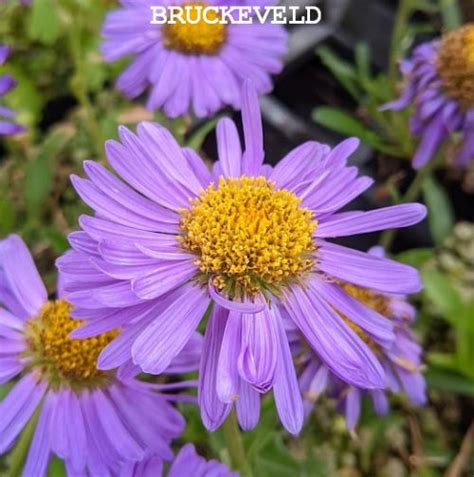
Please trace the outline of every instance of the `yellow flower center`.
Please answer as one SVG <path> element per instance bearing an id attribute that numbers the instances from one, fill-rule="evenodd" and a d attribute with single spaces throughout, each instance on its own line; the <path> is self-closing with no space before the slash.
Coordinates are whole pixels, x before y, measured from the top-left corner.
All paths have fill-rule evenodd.
<path id="1" fill-rule="evenodd" d="M 114 330 L 92 338 L 84 339 L 71 339 L 69 334 L 83 324 L 83 321 L 75 320 L 69 316 L 73 306 L 63 300 L 58 300 L 45 303 L 38 315 L 27 323 L 26 336 L 28 347 L 26 355 L 30 360 L 30 366 L 40 372 L 49 382 L 52 387 L 58 387 L 65 384 L 71 387 L 85 387 L 101 385 L 110 377 L 110 373 L 101 371 L 96 368 L 97 359 L 102 350 L 118 335 L 118 331 Z"/>
<path id="2" fill-rule="evenodd" d="M 265 290 L 278 293 L 279 287 L 299 280 L 313 265 L 312 253 L 315 249 L 311 235 L 317 225 L 310 210 L 301 207 L 301 200 L 288 190 L 275 190 L 275 184 L 263 177 L 220 178 L 217 188 L 213 183 L 197 198 L 192 200 L 190 209 L 182 211 L 181 227 L 183 231 L 182 246 L 198 256 L 196 263 L 199 267 L 205 280 L 212 275 L 214 285 L 221 290 L 225 290 L 228 296 L 241 298 Z"/>
<path id="3" fill-rule="evenodd" d="M 461 106 L 467 109 L 474 107 L 474 24 L 469 24 L 444 35 L 439 48 L 437 60 L 437 71 L 443 81 L 444 87 L 448 95 L 454 99 L 460 102 Z"/>
<path id="4" fill-rule="evenodd" d="M 342 283 L 341 286 L 349 295 L 385 317 L 390 318 L 390 299 L 383 295 L 362 287 L 347 283 Z M 347 316 L 341 314 L 341 316 L 349 327 L 378 355 L 380 352 L 380 347 L 378 344 Z"/>
<path id="5" fill-rule="evenodd" d="M 183 21 L 176 20 L 176 23 L 169 23 L 165 24 L 162 30 L 164 46 L 169 49 L 178 51 L 185 54 L 198 55 L 214 55 L 219 52 L 226 39 L 227 32 L 225 24 L 218 22 L 221 18 L 221 14 L 211 9 L 205 9 L 208 4 L 198 1 L 183 4 Z"/>

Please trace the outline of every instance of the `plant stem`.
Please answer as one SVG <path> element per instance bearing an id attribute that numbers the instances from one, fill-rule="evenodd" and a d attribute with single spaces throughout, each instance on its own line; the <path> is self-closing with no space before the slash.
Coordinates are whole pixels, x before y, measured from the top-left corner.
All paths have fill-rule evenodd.
<path id="1" fill-rule="evenodd" d="M 439 7 L 443 20 L 443 25 L 445 29 L 450 30 L 458 28 L 462 23 L 462 16 L 457 0 L 439 0 Z"/>
<path id="2" fill-rule="evenodd" d="M 227 449 L 231 459 L 233 467 L 239 471 L 242 477 L 251 477 L 251 471 L 246 460 L 245 452 L 240 431 L 235 413 L 235 411 L 232 411 L 226 420 L 223 425 L 223 431 Z"/>
<path id="3" fill-rule="evenodd" d="M 406 203 L 415 200 L 418 196 L 425 180 L 437 166 L 438 162 L 437 158 L 433 158 L 423 167 L 417 171 L 414 179 L 405 193 L 400 200 L 399 203 Z M 380 244 L 388 253 L 392 245 L 398 231 L 398 229 L 388 229 L 383 232 L 380 239 Z"/>
<path id="4" fill-rule="evenodd" d="M 82 107 L 85 117 L 85 121 L 88 132 L 95 145 L 96 153 L 99 159 L 105 163 L 104 145 L 104 141 L 99 123 L 96 117 L 94 108 L 91 102 L 88 94 L 86 82 L 83 73 L 86 69 L 83 59 L 83 53 L 81 45 L 81 31 L 82 19 L 81 14 L 79 11 L 74 21 L 70 26 L 69 34 L 68 36 L 70 53 L 74 64 L 75 74 L 71 82 L 74 95 Z"/>
<path id="5" fill-rule="evenodd" d="M 406 29 L 406 25 L 410 16 L 412 8 L 412 0 L 399 0 L 399 4 L 396 16 L 392 35 L 390 52 L 389 63 L 389 69 L 388 76 L 393 86 L 397 80 L 398 63 L 400 52 L 400 48 Z"/>
<path id="6" fill-rule="evenodd" d="M 40 407 L 39 405 L 35 412 L 28 422 L 21 434 L 10 456 L 10 470 L 9 477 L 19 477 L 23 468 L 24 462 L 28 452 L 29 448 L 38 419 L 40 411 Z"/>

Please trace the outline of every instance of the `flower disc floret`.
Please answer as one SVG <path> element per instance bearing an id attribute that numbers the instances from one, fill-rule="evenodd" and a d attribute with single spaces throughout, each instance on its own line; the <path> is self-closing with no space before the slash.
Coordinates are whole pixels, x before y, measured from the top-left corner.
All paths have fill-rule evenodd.
<path id="1" fill-rule="evenodd" d="M 26 336 L 28 347 L 26 354 L 30 359 L 31 367 L 38 370 L 49 382 L 52 387 L 58 387 L 65 384 L 71 387 L 77 387 L 101 385 L 105 382 L 110 374 L 97 369 L 97 360 L 100 353 L 119 333 L 115 330 L 87 339 L 74 339 L 70 337 L 70 333 L 82 325 L 84 321 L 72 319 L 70 315 L 73 306 L 64 300 L 48 301 L 42 308 L 38 315 L 27 323 Z"/>
<path id="2" fill-rule="evenodd" d="M 448 95 L 452 98 L 458 100 L 463 107 L 467 109 L 474 107 L 474 24 L 469 24 L 458 29 L 445 34 L 441 40 L 436 63 L 438 73 L 443 81 L 443 85 Z"/>
<path id="3" fill-rule="evenodd" d="M 219 22 L 220 14 L 213 10 L 206 11 L 206 19 L 203 14 L 204 9 L 207 5 L 202 2 L 192 2 L 183 4 L 182 8 L 186 10 L 183 20 L 183 22 L 179 21 L 165 24 L 162 31 L 165 47 L 185 54 L 196 55 L 213 55 L 219 52 L 225 42 L 227 34 L 225 24 Z M 192 19 L 193 23 L 188 22 L 187 19 Z"/>
<path id="4" fill-rule="evenodd" d="M 197 198 L 192 201 L 191 208 L 182 212 L 181 227 L 183 231 L 182 246 L 198 256 L 196 263 L 203 274 L 212 277 L 217 288 L 224 289 L 232 295 L 251 294 L 263 289 L 277 291 L 279 286 L 296 281 L 312 268 L 313 264 L 312 252 L 316 249 L 311 235 L 317 226 L 311 211 L 301 207 L 301 199 L 288 190 L 276 190 L 274 183 L 263 177 L 244 177 L 238 178 L 220 179 L 217 188 L 213 183 Z"/>

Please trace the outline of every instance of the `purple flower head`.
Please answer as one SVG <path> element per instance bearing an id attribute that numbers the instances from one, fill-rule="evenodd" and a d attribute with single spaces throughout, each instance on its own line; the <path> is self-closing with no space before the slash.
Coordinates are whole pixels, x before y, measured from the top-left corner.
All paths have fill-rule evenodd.
<path id="1" fill-rule="evenodd" d="M 152 453 L 163 460 L 172 460 L 171 440 L 179 436 L 184 429 L 185 421 L 171 403 L 180 397 L 163 394 L 159 390 L 175 389 L 180 386 L 151 384 L 132 379 L 119 379 L 114 371 L 101 371 L 96 368 L 97 354 L 119 333 L 116 329 L 91 339 L 71 339 L 68 334 L 82 323 L 70 318 L 71 306 L 61 296 L 55 301 L 48 301 L 47 293 L 26 246 L 18 236 L 12 235 L 0 242 L 0 303 L 5 307 L 0 309 L 0 385 L 19 377 L 7 396 L 0 403 L 0 455 L 14 446 L 20 433 L 31 419 L 38 420 L 22 475 L 38 477 L 44 476 L 52 453 L 64 460 L 69 475 L 116 475 L 124 464 L 142 460 L 147 453 Z"/>
<path id="2" fill-rule="evenodd" d="M 16 116 L 16 112 L 0 104 L 0 135 L 12 135 L 24 131 L 23 127 L 13 122 L 12 119 Z M 0 74 L 0 98 L 13 89 L 16 85 L 14 78 L 7 74 Z M 11 49 L 4 45 L 0 45 L 0 66 L 4 64 L 8 57 Z"/>
<path id="3" fill-rule="evenodd" d="M 207 461 L 198 455 L 192 444 L 186 444 L 180 451 L 172 463 L 167 473 L 165 473 L 166 477 L 187 477 L 192 474 L 193 477 L 206 477 L 210 476 L 221 477 L 238 477 L 239 473 L 230 471 L 227 466 L 215 460 Z M 120 477 L 126 477 L 147 476 L 160 477 L 163 473 L 163 463 L 161 459 L 153 455 L 149 455 L 142 462 L 135 464 L 128 464 L 121 469 Z"/>
<path id="4" fill-rule="evenodd" d="M 252 429 L 259 421 L 260 395 L 272 389 L 282 424 L 292 433 L 298 433 L 303 423 L 303 406 L 281 314 L 285 310 L 320 358 L 335 374 L 353 385 L 376 389 L 385 387 L 386 379 L 382 364 L 367 344 L 333 310 L 341 309 L 380 344 L 394 342 L 393 324 L 346 293 L 335 281 L 341 280 L 384 293 L 409 294 L 421 289 L 419 274 L 409 266 L 330 243 L 327 239 L 415 224 L 427 214 L 422 204 L 407 204 L 370 211 L 338 212 L 373 183 L 368 177 L 357 177 L 357 169 L 346 164 L 359 142 L 351 138 L 332 149 L 316 142 L 307 142 L 286 155 L 277 166 L 264 165 L 263 134 L 257 93 L 248 82 L 243 93 L 244 150 L 235 125 L 228 117 L 220 120 L 217 127 L 218 160 L 210 172 L 197 154 L 189 148 L 181 148 L 166 129 L 157 124 L 141 123 L 136 134 L 123 127 L 119 131 L 121 142 L 111 141 L 105 146 L 110 164 L 120 178 L 95 162 L 85 162 L 86 180 L 73 175 L 72 182 L 82 198 L 97 214 L 80 218 L 81 230 L 70 235 L 72 250 L 58 260 L 68 298 L 75 306 L 74 316 L 89 322 L 76 336 L 89 336 L 98 330 L 106 331 L 122 325 L 123 331 L 99 356 L 98 367 L 105 370 L 121 366 L 154 374 L 162 373 L 190 339 L 204 315 L 208 318 L 199 375 L 199 400 L 202 417 L 207 429 L 216 429 L 235 405 L 239 422 L 244 429 Z"/>
<path id="5" fill-rule="evenodd" d="M 414 404 L 423 405 L 426 401 L 426 384 L 422 375 L 421 350 L 411 329 L 416 312 L 403 295 L 389 295 L 346 283 L 339 284 L 349 295 L 379 314 L 380 318 L 393 324 L 395 340 L 385 343 L 378 342 L 358 325 L 346 311 L 338 310 L 341 317 L 374 352 L 385 370 L 386 382 L 386 389 L 395 392 L 403 391 Z M 323 392 L 337 399 L 339 411 L 345 415 L 348 430 L 353 431 L 357 423 L 360 412 L 361 398 L 365 394 L 370 396 L 377 414 L 385 414 L 388 410 L 388 401 L 384 389 L 368 389 L 364 386 L 355 386 L 346 382 L 332 372 L 328 366 L 308 347 L 304 339 L 291 321 L 287 320 L 287 333 L 300 368 L 299 377 L 300 390 L 303 394 L 306 414 L 310 412 Z M 383 255 L 383 250 L 377 247 L 368 251 L 373 255 Z"/>
<path id="6" fill-rule="evenodd" d="M 152 16 L 150 6 L 169 6 L 170 2 L 163 0 L 145 0 L 134 2 L 121 0 L 122 7 L 107 16 L 102 33 L 105 39 L 102 45 L 102 53 L 107 61 L 114 61 L 125 56 L 134 56 L 133 61 L 118 79 L 117 87 L 129 97 L 133 99 L 149 89 L 147 107 L 151 110 L 161 109 L 171 118 L 189 113 L 192 109 L 197 117 L 211 116 L 218 110 L 228 105 L 240 110 L 242 103 L 241 90 L 245 79 L 252 80 L 259 94 L 268 93 L 272 88 L 271 75 L 279 73 L 282 68 L 282 56 L 286 52 L 287 34 L 281 25 L 256 23 L 248 24 L 210 24 L 202 20 L 195 24 L 182 24 L 178 21 L 174 24 L 154 25 L 150 23 Z M 235 0 L 180 1 L 172 4 L 187 6 L 192 12 L 192 19 L 197 17 L 196 8 L 216 5 L 222 7 L 235 5 Z M 245 0 L 243 4 L 260 4 L 262 0 Z M 210 12 L 210 21 L 217 20 L 217 13 Z"/>
<path id="7" fill-rule="evenodd" d="M 438 40 L 422 44 L 415 49 L 411 58 L 403 61 L 401 67 L 406 83 L 405 90 L 400 98 L 384 106 L 384 109 L 400 110 L 413 104 L 414 111 L 411 121 L 411 132 L 421 139 L 419 146 L 412 163 L 414 168 L 418 169 L 432 159 L 443 142 L 456 134 L 460 134 L 461 142 L 456 157 L 456 162 L 464 167 L 474 156 L 474 24 L 468 24 L 457 30 L 448 33 Z"/>

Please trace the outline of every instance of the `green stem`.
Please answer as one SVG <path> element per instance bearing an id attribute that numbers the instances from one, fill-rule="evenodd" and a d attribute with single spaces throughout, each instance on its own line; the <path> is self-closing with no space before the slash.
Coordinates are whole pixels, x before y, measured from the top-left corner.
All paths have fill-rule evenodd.
<path id="1" fill-rule="evenodd" d="M 395 85 L 398 77 L 398 61 L 401 53 L 400 49 L 402 41 L 406 31 L 406 26 L 410 16 L 412 8 L 412 0 L 398 0 L 400 1 L 396 16 L 392 35 L 390 52 L 389 63 L 389 70 L 388 75 L 392 85 Z"/>
<path id="2" fill-rule="evenodd" d="M 101 129 L 95 113 L 94 107 L 91 102 L 88 93 L 86 80 L 82 74 L 86 69 L 84 62 L 84 53 L 81 46 L 81 32 L 82 18 L 80 12 L 70 26 L 68 38 L 70 53 L 74 64 L 75 74 L 72 80 L 72 89 L 75 96 L 81 106 L 85 116 L 85 121 L 88 132 L 95 145 L 96 153 L 101 162 L 105 162 L 104 145 L 104 139 L 102 136 Z"/>
<path id="3" fill-rule="evenodd" d="M 443 25 L 445 29 L 450 30 L 458 28 L 463 22 L 461 12 L 457 0 L 439 0 L 439 6 L 443 20 Z"/>
<path id="4" fill-rule="evenodd" d="M 423 184 L 426 179 L 438 165 L 438 158 L 433 158 L 423 167 L 417 171 L 414 179 L 405 193 L 400 200 L 399 203 L 407 203 L 416 200 L 421 190 Z M 388 253 L 399 229 L 388 229 L 383 232 L 380 239 L 380 244 Z"/>
<path id="5" fill-rule="evenodd" d="M 236 416 L 233 410 L 226 420 L 223 425 L 223 429 L 226 446 L 232 462 L 233 468 L 237 469 L 242 477 L 251 477 L 251 471 L 247 461 L 246 460 L 245 452 L 239 427 Z"/>
<path id="6" fill-rule="evenodd" d="M 13 450 L 10 455 L 10 470 L 9 477 L 19 477 L 21 473 L 30 445 L 36 426 L 40 412 L 40 407 L 39 405 L 35 412 L 28 422 L 21 434 Z"/>

